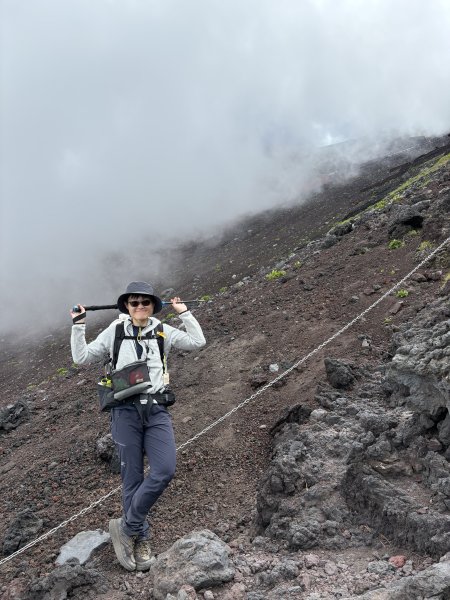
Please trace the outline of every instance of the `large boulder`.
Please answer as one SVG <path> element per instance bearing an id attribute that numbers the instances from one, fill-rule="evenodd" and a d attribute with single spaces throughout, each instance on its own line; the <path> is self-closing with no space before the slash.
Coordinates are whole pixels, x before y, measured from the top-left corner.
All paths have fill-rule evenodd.
<path id="1" fill-rule="evenodd" d="M 91 600 L 95 598 L 99 595 L 108 591 L 108 586 L 103 576 L 96 570 L 87 568 L 75 563 L 72 564 L 68 563 L 56 569 L 46 576 L 32 581 L 23 600 L 62 600 L 68 598 L 76 598 L 80 600 Z"/>
<path id="2" fill-rule="evenodd" d="M 201 530 L 192 532 L 179 539 L 165 552 L 158 556 L 150 571 L 153 581 L 154 588 L 153 593 L 156 600 L 165 600 L 167 594 L 176 594 L 184 584 L 190 585 L 196 589 L 214 586 L 230 581 L 234 578 L 235 570 L 229 558 L 230 549 L 219 537 L 209 530 Z"/>
<path id="3" fill-rule="evenodd" d="M 390 238 L 401 238 L 408 232 L 414 229 L 422 228 L 424 218 L 417 208 L 405 205 L 405 206 L 400 205 L 393 208 L 394 215 L 388 226 L 388 231 Z"/>
<path id="4" fill-rule="evenodd" d="M 342 483 L 342 492 L 349 507 L 358 515 L 357 519 L 363 524 L 368 522 L 379 532 L 394 540 L 398 544 L 412 547 L 420 552 L 428 553 L 436 558 L 450 551 L 450 518 L 445 514 L 440 514 L 429 508 L 425 513 L 421 504 L 400 489 L 398 485 L 388 481 L 377 473 L 369 465 L 359 462 L 351 464 Z"/>
<path id="5" fill-rule="evenodd" d="M 435 564 L 413 576 L 406 577 L 399 582 L 395 582 L 384 588 L 379 588 L 366 593 L 363 595 L 354 596 L 343 600 L 350 600 L 354 599 L 365 600 L 411 600 L 415 599 L 430 600 L 444 600 L 450 597 L 450 561 L 444 561 Z"/>
<path id="6" fill-rule="evenodd" d="M 440 298 L 411 323 L 403 325 L 393 339 L 395 352 L 392 361 L 386 371 L 386 386 L 396 404 L 404 404 L 413 411 L 432 419 L 437 425 L 439 439 L 445 446 L 449 446 L 450 374 L 450 306 L 447 298 Z"/>

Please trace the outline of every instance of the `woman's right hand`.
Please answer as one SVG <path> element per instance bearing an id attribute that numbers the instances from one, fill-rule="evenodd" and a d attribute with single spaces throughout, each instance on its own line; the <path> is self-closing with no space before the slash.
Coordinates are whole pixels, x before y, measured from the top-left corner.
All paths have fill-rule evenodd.
<path id="1" fill-rule="evenodd" d="M 80 304 L 76 304 L 79 310 L 77 312 L 73 311 L 73 308 L 70 312 L 70 314 L 72 318 L 72 321 L 75 317 L 79 317 L 75 322 L 74 320 L 74 324 L 84 324 L 86 321 L 86 311 L 84 307 Z"/>

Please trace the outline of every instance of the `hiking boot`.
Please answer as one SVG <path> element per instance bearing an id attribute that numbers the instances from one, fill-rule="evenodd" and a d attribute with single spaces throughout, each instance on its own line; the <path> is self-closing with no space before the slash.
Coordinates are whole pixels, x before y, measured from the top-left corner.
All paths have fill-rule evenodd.
<path id="1" fill-rule="evenodd" d="M 134 555 L 136 563 L 136 571 L 147 571 L 155 560 L 151 553 L 150 544 L 148 540 L 141 540 L 136 542 L 135 547 Z"/>
<path id="2" fill-rule="evenodd" d="M 127 536 L 123 530 L 122 519 L 112 519 L 109 523 L 109 531 L 116 556 L 120 564 L 128 571 L 134 571 L 136 568 L 136 561 L 134 557 L 135 537 Z"/>

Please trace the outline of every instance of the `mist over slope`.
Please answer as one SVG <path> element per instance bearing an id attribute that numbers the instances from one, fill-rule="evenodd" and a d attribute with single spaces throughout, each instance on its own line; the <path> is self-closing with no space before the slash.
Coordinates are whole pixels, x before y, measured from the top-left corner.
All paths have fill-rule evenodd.
<path id="1" fill-rule="evenodd" d="M 89 2 L 41 0 L 28 4 L 7 0 L 1 4 L 1 254 L 2 304 L 14 303 L 28 329 L 39 323 L 47 327 L 63 318 L 61 307 L 93 297 L 101 303 L 130 279 L 164 273 L 164 266 L 155 261 L 154 247 L 171 247 L 181 240 L 210 235 L 238 218 L 290 202 L 299 203 L 323 185 L 323 157 L 316 149 L 345 140 L 371 140 L 358 149 L 348 145 L 334 148 L 339 154 L 328 164 L 341 177 L 354 173 L 360 163 L 386 152 L 386 143 L 397 136 L 440 135 L 450 128 L 450 91 L 443 62 L 450 51 L 448 2 L 415 0 L 392 2 L 321 1 L 272 3 L 255 0 L 246 3 L 197 0 L 187 7 L 175 2 Z M 10 329 L 8 316 L 0 315 L 0 330 Z M 32 302 L 22 293 L 25 272 Z"/>

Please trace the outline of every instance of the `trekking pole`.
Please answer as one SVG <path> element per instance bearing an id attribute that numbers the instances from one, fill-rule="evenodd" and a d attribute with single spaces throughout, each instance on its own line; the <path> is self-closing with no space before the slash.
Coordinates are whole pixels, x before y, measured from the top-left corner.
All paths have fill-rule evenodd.
<path id="1" fill-rule="evenodd" d="M 84 307 L 86 311 L 94 311 L 101 310 L 116 309 L 118 308 L 117 303 L 113 305 L 98 305 L 86 306 Z M 181 300 L 175 304 L 190 304 L 206 302 L 206 300 L 202 300 Z M 81 312 L 77 305 L 72 306 L 72 311 L 77 313 Z M 167 301 L 163 301 L 162 304 L 163 306 L 172 305 L 172 302 Z"/>

